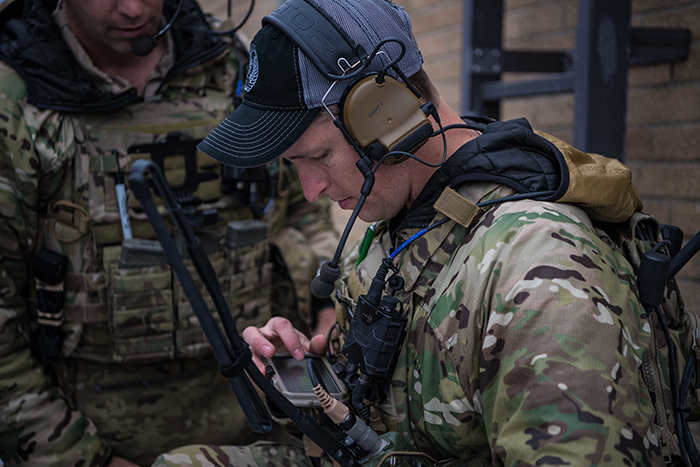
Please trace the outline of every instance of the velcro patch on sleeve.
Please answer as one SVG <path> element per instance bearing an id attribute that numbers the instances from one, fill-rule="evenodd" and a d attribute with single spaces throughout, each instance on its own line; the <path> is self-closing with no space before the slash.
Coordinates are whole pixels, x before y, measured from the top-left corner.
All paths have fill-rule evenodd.
<path id="1" fill-rule="evenodd" d="M 471 226 L 475 220 L 479 218 L 483 212 L 480 208 L 463 197 L 453 189 L 447 187 L 442 193 L 435 203 L 434 208 L 438 211 L 467 228 Z"/>

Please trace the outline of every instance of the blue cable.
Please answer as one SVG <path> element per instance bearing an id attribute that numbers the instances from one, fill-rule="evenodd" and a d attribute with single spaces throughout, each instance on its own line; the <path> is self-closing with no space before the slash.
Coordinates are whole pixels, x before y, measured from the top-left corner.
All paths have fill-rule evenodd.
<path id="1" fill-rule="evenodd" d="M 554 193 L 553 191 L 547 191 L 545 192 L 538 192 L 513 195 L 508 197 L 485 201 L 477 204 L 478 207 L 482 207 L 504 202 L 521 200 L 524 199 L 531 199 L 550 195 Z M 428 227 L 423 229 L 412 236 L 404 242 L 390 255 L 390 259 L 394 259 L 398 253 L 404 249 L 409 244 L 422 236 L 431 230 L 445 223 L 451 219 L 447 217 L 446 218 Z"/>
<path id="2" fill-rule="evenodd" d="M 394 259 L 397 254 L 409 244 L 423 235 L 429 231 L 445 223 L 451 219 L 446 217 L 446 218 L 428 227 L 423 229 L 417 233 L 412 236 L 403 243 L 390 255 L 390 259 Z"/>

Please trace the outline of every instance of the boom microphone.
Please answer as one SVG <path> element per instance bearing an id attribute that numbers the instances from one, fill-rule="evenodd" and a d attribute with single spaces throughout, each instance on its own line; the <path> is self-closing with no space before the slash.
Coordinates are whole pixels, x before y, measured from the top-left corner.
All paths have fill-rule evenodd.
<path id="1" fill-rule="evenodd" d="M 331 262 L 323 262 L 317 276 L 313 280 L 310 287 L 313 295 L 319 298 L 326 298 L 331 296 L 335 288 L 335 283 L 340 275 L 340 268 L 337 264 L 335 265 Z M 338 248 L 341 252 L 344 245 L 344 242 L 338 244 Z"/>
<path id="2" fill-rule="evenodd" d="M 133 40 L 131 46 L 132 52 L 136 55 L 140 57 L 144 57 L 150 54 L 154 50 L 157 45 L 158 38 L 161 36 L 157 35 L 149 35 L 140 36 Z"/>
<path id="3" fill-rule="evenodd" d="M 178 5 L 170 21 L 156 34 L 148 34 L 137 37 L 132 41 L 131 48 L 134 54 L 140 57 L 144 57 L 150 54 L 156 47 L 159 39 L 163 34 L 169 30 L 175 20 L 180 13 L 184 0 L 179 0 Z"/>
<path id="4" fill-rule="evenodd" d="M 331 296 L 335 287 L 335 283 L 340 276 L 341 270 L 339 264 L 341 255 L 348 238 L 350 232 L 366 200 L 370 193 L 374 183 L 373 163 L 369 157 L 363 155 L 356 165 L 363 175 L 365 180 L 360 191 L 361 195 L 347 223 L 338 245 L 332 261 L 323 263 L 317 275 L 313 280 L 311 284 L 311 290 L 314 296 L 318 298 L 326 298 Z"/>

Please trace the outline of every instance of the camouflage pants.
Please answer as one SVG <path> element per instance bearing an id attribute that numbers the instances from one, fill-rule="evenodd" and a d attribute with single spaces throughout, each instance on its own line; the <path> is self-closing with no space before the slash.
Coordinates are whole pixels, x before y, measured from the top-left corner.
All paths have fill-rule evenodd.
<path id="1" fill-rule="evenodd" d="M 101 436 L 108 441 L 115 455 L 141 465 L 149 465 L 159 454 L 190 443 L 208 443 L 226 445 L 247 444 L 261 438 L 252 434 L 244 415 L 226 379 L 218 373 L 215 359 L 211 355 L 197 359 L 183 359 L 155 364 L 103 364 L 74 360 L 66 362 L 59 372 L 62 384 L 77 407 L 94 422 Z"/>
<path id="2" fill-rule="evenodd" d="M 269 467 L 314 467 L 310 459 L 304 455 L 304 449 L 300 446 L 284 446 L 274 442 L 261 441 L 247 446 L 231 446 L 193 445 L 182 447 L 161 455 L 157 458 L 151 467 Z"/>

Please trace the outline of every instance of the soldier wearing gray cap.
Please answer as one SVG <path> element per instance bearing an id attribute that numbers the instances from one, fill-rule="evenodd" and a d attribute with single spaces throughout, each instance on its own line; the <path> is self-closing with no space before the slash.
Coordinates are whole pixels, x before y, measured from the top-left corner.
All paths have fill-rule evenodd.
<path id="1" fill-rule="evenodd" d="M 681 451 L 654 420 L 668 427 L 669 411 L 657 405 L 669 394 L 652 367 L 641 362 L 654 361 L 652 333 L 627 261 L 601 226 L 640 218 L 641 201 L 630 180 L 630 171 L 617 161 L 579 151 L 559 139 L 533 130 L 525 119 L 497 123 L 484 117 L 459 117 L 440 97 L 422 68 L 422 57 L 412 36 L 410 20 L 402 8 L 385 0 L 289 0 L 267 17 L 253 41 L 244 102 L 198 146 L 203 152 L 226 164 L 245 167 L 263 164 L 280 156 L 295 163 L 307 200 L 314 201 L 325 195 L 354 213 L 332 261 L 323 265 L 311 288 L 316 295 L 335 298 L 338 339 L 306 338 L 283 319 L 273 318 L 262 328 L 248 327 L 243 334 L 261 371 L 263 359 L 285 351 L 300 359 L 304 353 L 334 353 L 335 369 L 349 389 L 351 410 L 386 440 L 403 440 L 371 460 L 355 452 L 362 465 L 660 465 Z M 279 441 L 242 447 L 188 446 L 159 457 L 156 466 L 220 465 L 331 465 L 331 460 L 308 442 Z M 374 222 L 363 240 L 341 261 L 340 252 L 354 218 Z M 675 289 L 666 295 L 672 303 L 677 297 Z"/>

